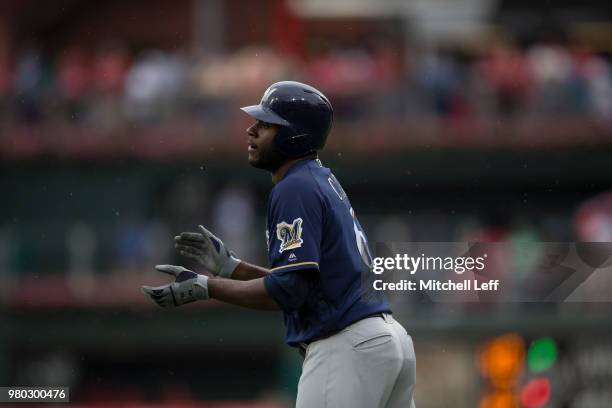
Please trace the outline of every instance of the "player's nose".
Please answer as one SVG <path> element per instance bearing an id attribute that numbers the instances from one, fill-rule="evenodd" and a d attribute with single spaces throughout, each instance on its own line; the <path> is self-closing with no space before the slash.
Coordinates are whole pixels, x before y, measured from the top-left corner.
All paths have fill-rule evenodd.
<path id="1" fill-rule="evenodd" d="M 247 134 L 252 137 L 256 137 L 257 136 L 256 129 L 256 123 L 252 124 L 254 125 L 249 126 L 246 130 Z"/>

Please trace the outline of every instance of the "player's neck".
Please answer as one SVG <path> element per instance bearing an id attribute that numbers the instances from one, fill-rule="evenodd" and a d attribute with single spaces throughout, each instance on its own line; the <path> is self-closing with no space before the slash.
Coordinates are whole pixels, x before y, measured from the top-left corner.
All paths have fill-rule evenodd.
<path id="1" fill-rule="evenodd" d="M 281 165 L 276 171 L 272 173 L 272 180 L 273 184 L 277 184 L 279 182 L 283 179 L 289 169 L 295 164 L 300 161 L 304 160 L 308 160 L 317 158 L 316 154 L 311 155 L 294 159 L 290 159 Z"/>

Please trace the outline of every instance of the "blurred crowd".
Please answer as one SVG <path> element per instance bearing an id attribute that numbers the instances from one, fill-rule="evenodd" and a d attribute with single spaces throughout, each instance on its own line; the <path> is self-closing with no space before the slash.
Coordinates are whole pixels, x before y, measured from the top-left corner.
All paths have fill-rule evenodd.
<path id="1" fill-rule="evenodd" d="M 485 51 L 450 48 L 414 49 L 373 41 L 360 46 L 323 47 L 299 59 L 278 53 L 267 47 L 249 47 L 224 55 L 205 55 L 178 50 L 168 51 L 153 49 L 134 52 L 119 42 L 105 44 L 96 50 L 66 48 L 50 56 L 33 45 L 21 48 L 18 54 L 0 60 L 0 121 L 9 124 L 67 123 L 107 129 L 126 124 L 174 119 L 203 120 L 231 120 L 236 104 L 253 102 L 271 81 L 295 79 L 315 84 L 332 97 L 338 119 L 429 117 L 474 120 L 485 118 L 544 118 L 561 115 L 573 115 L 609 121 L 612 116 L 612 73 L 610 56 L 596 53 L 583 46 L 542 40 L 522 48 L 509 41 L 498 41 Z"/>
<path id="2" fill-rule="evenodd" d="M 198 222 L 207 225 L 244 259 L 261 264 L 267 264 L 264 231 L 265 219 L 262 197 L 247 185 L 235 183 L 219 189 L 209 186 L 205 180 L 187 177 L 142 198 L 153 205 L 147 210 L 127 205 L 120 209 L 114 209 L 115 204 L 100 200 L 94 209 L 100 215 L 95 218 L 56 219 L 41 208 L 38 221 L 20 222 L 18 229 L 9 223 L 0 226 L 0 278 L 16 277 L 21 274 L 60 273 L 77 276 L 112 271 L 141 273 L 150 269 L 155 264 L 176 262 L 197 268 L 201 266 L 175 254 L 172 237 L 182 231 L 197 231 Z M 531 244 L 542 242 L 609 242 L 612 232 L 612 192 L 608 191 L 591 198 L 583 203 L 571 214 L 565 214 L 563 210 L 540 212 L 514 212 L 502 205 L 487 210 L 454 212 L 446 209 L 440 204 L 438 208 L 418 208 L 411 209 L 383 206 L 372 207 L 365 205 L 366 197 L 359 194 L 352 195 L 353 201 L 360 203 L 359 218 L 366 229 L 372 248 L 378 242 L 497 242 Z M 53 235 L 41 235 L 40 230 L 53 231 Z M 65 192 L 57 191 L 59 197 Z"/>
<path id="3" fill-rule="evenodd" d="M 181 51 L 147 50 L 135 53 L 121 43 L 107 43 L 95 51 L 69 47 L 51 56 L 32 45 L 25 47 L 15 56 L 0 61 L 0 137 L 12 134 L 2 129 L 44 125 L 76 126 L 102 133 L 131 125 L 186 121 L 228 124 L 241 112 L 236 107 L 255 102 L 269 83 L 289 78 L 316 84 L 331 97 L 338 120 L 435 118 L 452 124 L 481 119 L 527 121 L 533 118 L 553 121 L 573 115 L 612 124 L 612 69 L 610 56 L 598 54 L 575 44 L 541 41 L 522 48 L 509 41 L 499 41 L 487 51 L 405 49 L 373 40 L 360 47 L 322 47 L 303 59 L 291 58 L 264 47 L 250 47 L 225 55 L 202 55 Z M 246 259 L 265 263 L 264 239 L 255 239 L 263 229 L 263 208 L 257 208 L 254 190 L 243 185 L 232 186 L 205 197 L 214 187 L 202 186 L 199 180 L 182 179 L 166 191 L 142 193 L 135 202 L 163 203 L 159 207 L 119 210 L 100 200 L 95 219 L 54 220 L 58 215 L 37 210 L 37 216 L 49 223 L 43 229 L 54 230 L 54 238 L 37 239 L 41 222 L 19 222 L 20 227 L 0 226 L 0 271 L 13 276 L 20 273 L 63 272 L 78 276 L 99 271 L 127 270 L 142 271 L 157 263 L 173 262 L 172 236 L 201 222 L 209 225 Z M 437 208 L 388 208 L 365 208 L 359 213 L 372 241 L 523 241 L 604 241 L 610 238 L 610 205 L 608 197 L 582 210 L 572 226 L 572 216 L 562 212 L 482 214 L 447 211 L 436 202 Z M 354 195 L 355 202 L 365 202 L 369 194 L 366 190 Z M 72 186 L 56 197 L 73 197 Z M 121 196 L 132 188 L 126 184 L 123 190 L 108 195 Z M 61 198 L 46 206 L 63 205 Z"/>

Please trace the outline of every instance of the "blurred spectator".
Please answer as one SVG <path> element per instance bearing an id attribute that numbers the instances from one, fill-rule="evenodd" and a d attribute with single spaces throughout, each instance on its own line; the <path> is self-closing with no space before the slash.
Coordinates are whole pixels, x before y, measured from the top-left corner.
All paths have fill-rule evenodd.
<path id="1" fill-rule="evenodd" d="M 238 105 L 250 104 L 259 98 L 262 91 L 271 83 L 295 77 L 293 61 L 276 53 L 268 47 L 248 47 L 226 56 L 216 55 L 210 55 L 202 56 L 196 60 L 191 69 L 191 79 L 193 83 L 192 95 L 194 112 L 198 118 L 208 119 L 213 117 L 215 121 L 222 119 Z"/>
<path id="2" fill-rule="evenodd" d="M 365 49 L 354 47 L 354 48 L 340 49 L 313 58 L 306 69 L 308 81 L 316 84 L 320 87 L 328 92 L 335 94 L 353 94 L 374 87 L 374 83 L 375 63 L 372 57 Z"/>
<path id="3" fill-rule="evenodd" d="M 532 81 L 527 59 L 514 45 L 510 44 L 501 43 L 492 49 L 490 55 L 481 60 L 476 67 L 478 77 L 482 78 L 483 82 L 493 94 L 497 113 L 506 116 L 514 116 L 523 108 L 523 104 Z"/>
<path id="4" fill-rule="evenodd" d="M 7 294 L 12 283 L 18 275 L 14 273 L 16 269 L 14 264 L 15 260 L 17 241 L 14 233 L 10 229 L 2 227 L 4 228 L 0 228 L 0 283 L 0 298 L 3 298 Z"/>
<path id="5" fill-rule="evenodd" d="M 259 242 L 264 242 L 263 230 L 259 235 L 254 229 L 255 214 L 253 198 L 251 192 L 243 186 L 230 186 L 218 192 L 212 209 L 213 229 L 232 249 L 240 257 L 247 260 L 253 260 L 257 246 L 253 244 L 253 234 L 261 239 Z M 265 247 L 259 246 L 261 255 Z"/>
<path id="6" fill-rule="evenodd" d="M 148 222 L 146 226 L 146 235 L 144 243 L 144 247 L 147 261 L 150 265 L 160 264 L 165 263 L 174 252 L 173 243 L 174 231 L 170 231 L 167 225 L 157 219 Z"/>
<path id="7" fill-rule="evenodd" d="M 42 118 L 42 113 L 40 104 L 44 89 L 45 68 L 40 51 L 34 45 L 26 48 L 19 56 L 17 60 L 14 82 L 14 89 L 17 107 L 16 112 L 18 118 L 28 123 L 32 123 L 39 122 Z"/>
<path id="8" fill-rule="evenodd" d="M 66 244 L 68 256 L 68 266 L 69 283 L 74 295 L 81 298 L 90 296 L 94 288 L 95 256 L 98 243 L 96 234 L 93 229 L 89 224 L 81 222 L 76 222 L 70 229 Z"/>
<path id="9" fill-rule="evenodd" d="M 590 104 L 589 108 L 594 115 L 603 119 L 610 120 L 612 117 L 612 72 L 609 61 L 597 56 L 592 56 L 584 65 L 583 70 L 583 74 L 586 80 L 588 91 Z"/>
<path id="10" fill-rule="evenodd" d="M 572 61 L 566 49 L 558 45 L 546 44 L 537 44 L 528 51 L 527 56 L 533 76 L 535 86 L 534 89 L 535 106 L 538 112 L 546 114 L 551 114 L 568 113 L 574 110 L 570 93 L 570 83 L 572 72 Z"/>
<path id="11" fill-rule="evenodd" d="M 58 351 L 48 352 L 40 356 L 28 356 L 26 362 L 18 367 L 16 374 L 17 382 L 27 384 L 40 384 L 40 386 L 64 386 L 75 387 L 80 379 L 81 373 L 80 365 L 78 359 L 69 351 L 60 350 Z"/>
<path id="12" fill-rule="evenodd" d="M 312 60 L 306 70 L 307 81 L 315 84 L 334 96 L 334 112 L 336 117 L 346 119 L 356 119 L 366 112 L 359 109 L 360 104 L 353 95 L 364 92 L 367 80 L 373 67 L 373 63 L 368 55 L 360 50 L 354 49 L 320 56 Z"/>
<path id="13" fill-rule="evenodd" d="M 119 44 L 115 44 L 111 43 L 102 47 L 97 53 L 94 58 L 93 67 L 93 78 L 96 91 L 101 95 L 118 95 L 124 90 L 124 82 L 127 71 L 129 67 L 130 60 L 126 49 Z"/>
<path id="14" fill-rule="evenodd" d="M 280 55 L 267 47 L 253 47 L 245 48 L 226 56 L 210 56 L 200 59 L 193 69 L 193 79 L 200 94 L 207 96 L 235 96 L 250 101 L 271 83 L 289 78 L 294 78 L 292 60 L 285 56 Z"/>
<path id="15" fill-rule="evenodd" d="M 163 215 L 165 225 L 167 225 L 173 236 L 183 231 L 197 231 L 197 223 L 207 224 L 208 209 L 211 204 L 209 200 L 209 188 L 206 178 L 182 177 L 173 184 L 165 191 L 160 192 L 160 196 L 156 199 L 161 205 L 160 211 Z"/>
<path id="16" fill-rule="evenodd" d="M 147 247 L 147 233 L 149 232 L 145 222 L 134 220 L 129 220 L 131 221 L 122 223 L 117 235 L 114 240 L 115 246 L 115 258 L 117 263 L 120 268 L 137 270 L 146 267 L 149 261 Z"/>
<path id="17" fill-rule="evenodd" d="M 4 55 L 0 54 L 0 121 L 4 118 L 8 118 L 11 114 L 10 112 L 11 108 L 10 99 L 12 92 L 12 88 L 13 74 L 11 65 L 8 57 Z"/>
<path id="18" fill-rule="evenodd" d="M 374 43 L 370 49 L 362 45 L 331 50 L 325 49 L 310 59 L 305 68 L 304 73 L 307 82 L 312 83 L 324 90 L 334 98 L 334 114 L 340 118 L 361 118 L 376 113 L 384 104 L 384 97 L 390 97 L 393 89 L 399 78 L 399 67 L 392 50 Z M 382 102 L 380 95 L 384 95 Z"/>
<path id="19" fill-rule="evenodd" d="M 119 127 L 124 122 L 124 117 L 120 101 L 125 85 L 125 79 L 129 67 L 130 59 L 127 51 L 119 44 L 111 43 L 102 47 L 95 56 L 93 62 L 93 77 L 95 96 L 92 101 L 90 115 L 92 123 L 96 126 L 98 130 L 111 131 Z"/>
<path id="20" fill-rule="evenodd" d="M 577 241 L 596 242 L 612 242 L 612 192 L 608 191 L 601 194 L 587 201 L 580 206 L 575 215 L 574 223 L 576 234 Z"/>
<path id="21" fill-rule="evenodd" d="M 451 54 L 441 51 L 428 51 L 421 55 L 416 64 L 414 74 L 416 82 L 422 96 L 421 102 L 428 106 L 436 115 L 443 116 L 449 114 L 452 109 L 453 99 L 459 86 L 459 82 L 462 80 L 458 65 Z"/>
<path id="22" fill-rule="evenodd" d="M 90 62 L 83 50 L 77 48 L 65 50 L 62 54 L 59 60 L 57 70 L 57 86 L 59 94 L 63 102 L 64 113 L 65 117 L 71 121 L 78 123 L 84 119 L 86 99 L 91 89 L 92 81 L 92 72 Z"/>
<path id="23" fill-rule="evenodd" d="M 125 100 L 126 112 L 130 118 L 140 121 L 144 121 L 167 116 L 171 113 L 175 106 L 180 93 L 185 85 L 186 75 L 184 63 L 179 55 L 166 53 L 157 49 L 143 53 L 130 68 L 126 77 Z"/>
<path id="24" fill-rule="evenodd" d="M 13 79 L 13 74 L 9 59 L 7 56 L 0 55 L 0 100 L 5 100 L 9 95 L 11 91 L 11 86 Z"/>

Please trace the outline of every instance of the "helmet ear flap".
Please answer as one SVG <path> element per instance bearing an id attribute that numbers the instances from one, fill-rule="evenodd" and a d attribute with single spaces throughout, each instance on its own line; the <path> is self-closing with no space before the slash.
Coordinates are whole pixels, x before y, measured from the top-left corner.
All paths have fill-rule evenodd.
<path id="1" fill-rule="evenodd" d="M 293 127 L 280 126 L 277 134 L 274 140 L 274 142 L 279 150 L 285 155 L 289 157 L 299 157 L 314 151 L 314 150 L 310 148 L 311 142 L 311 135 L 308 133 Z"/>

